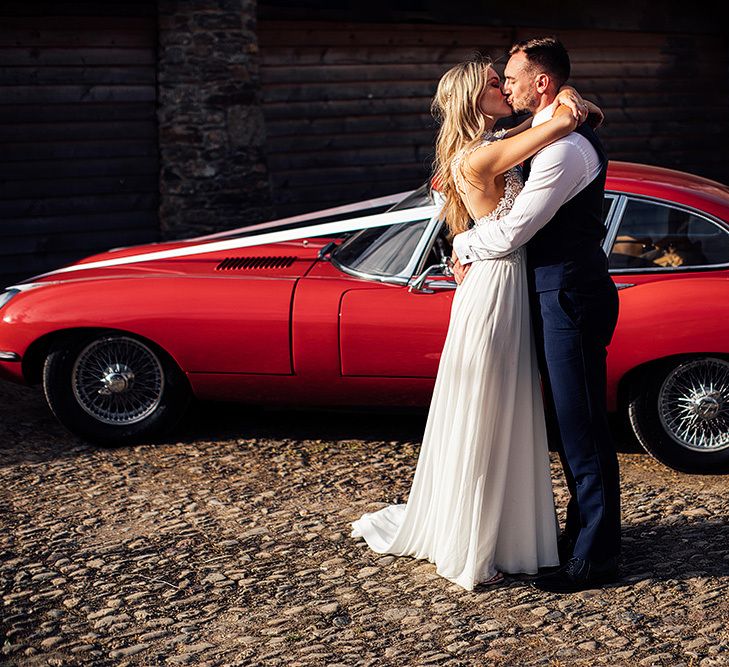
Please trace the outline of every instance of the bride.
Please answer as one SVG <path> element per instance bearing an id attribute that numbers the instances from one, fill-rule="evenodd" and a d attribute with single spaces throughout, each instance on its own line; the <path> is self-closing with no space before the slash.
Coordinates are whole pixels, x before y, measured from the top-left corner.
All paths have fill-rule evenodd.
<path id="1" fill-rule="evenodd" d="M 545 425 L 529 311 L 524 248 L 504 257 L 475 263 L 455 292 L 447 336 L 440 362 L 418 462 L 407 504 L 393 504 L 353 522 L 352 536 L 364 538 L 372 551 L 425 559 L 435 564 L 438 574 L 470 591 L 478 584 L 495 584 L 503 579 L 503 573 L 536 573 L 539 568 L 559 565 L 557 546 L 558 525 L 554 506 Z M 498 75 L 489 62 L 474 59 L 451 68 L 440 80 L 433 103 L 433 112 L 442 121 L 436 144 L 435 179 L 445 200 L 444 213 L 451 235 L 465 231 L 473 219 L 478 226 L 507 214 L 523 185 L 519 164 L 551 142 L 570 133 L 586 115 L 586 104 L 572 88 L 564 89 L 555 101 L 553 119 L 532 129 L 529 120 L 509 131 L 494 131 L 495 121 L 511 115 Z"/>

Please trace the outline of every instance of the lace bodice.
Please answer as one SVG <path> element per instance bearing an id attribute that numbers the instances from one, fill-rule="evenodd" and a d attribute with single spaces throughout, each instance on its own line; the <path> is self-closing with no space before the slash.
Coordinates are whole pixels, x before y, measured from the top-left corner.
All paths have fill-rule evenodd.
<path id="1" fill-rule="evenodd" d="M 498 219 L 508 213 L 511 209 L 517 196 L 523 188 L 523 179 L 520 167 L 515 167 L 504 173 L 505 181 L 504 194 L 491 212 L 474 220 L 472 224 L 477 225 Z M 485 133 L 481 142 L 472 147 L 462 150 L 452 159 L 451 168 L 456 186 L 469 208 L 471 208 L 465 186 L 464 179 L 460 166 L 464 157 L 478 149 L 502 138 L 507 130 L 501 130 L 496 132 L 489 132 Z"/>

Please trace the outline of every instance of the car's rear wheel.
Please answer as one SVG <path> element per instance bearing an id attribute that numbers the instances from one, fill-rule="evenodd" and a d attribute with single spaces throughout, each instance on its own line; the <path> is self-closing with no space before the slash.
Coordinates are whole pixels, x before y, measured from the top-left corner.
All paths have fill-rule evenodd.
<path id="1" fill-rule="evenodd" d="M 186 379 L 174 362 L 151 344 L 123 333 L 107 332 L 76 338 L 59 340 L 50 350 L 43 368 L 43 387 L 49 405 L 56 416 L 69 430 L 83 438 L 100 444 L 111 445 L 135 442 L 157 436 L 169 429 L 180 419 L 189 400 L 190 394 Z"/>
<path id="2" fill-rule="evenodd" d="M 643 447 L 658 460 L 675 469 L 687 472 L 718 473 L 729 471 L 729 360 L 709 356 L 676 361 L 655 369 L 633 387 L 628 407 L 628 415 L 634 434 Z"/>

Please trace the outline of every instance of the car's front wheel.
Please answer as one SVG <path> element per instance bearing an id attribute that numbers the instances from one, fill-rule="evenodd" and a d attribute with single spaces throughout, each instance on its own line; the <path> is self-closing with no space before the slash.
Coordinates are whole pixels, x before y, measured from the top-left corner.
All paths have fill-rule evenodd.
<path id="1" fill-rule="evenodd" d="M 186 379 L 174 362 L 150 344 L 123 333 L 108 332 L 61 340 L 51 347 L 43 368 L 43 387 L 49 406 L 61 423 L 74 433 L 85 439 L 101 444 L 110 445 L 129 443 L 157 436 L 170 428 L 180 419 L 189 400 L 190 394 Z"/>
<path id="2" fill-rule="evenodd" d="M 729 471 L 729 360 L 707 356 L 677 361 L 664 365 L 654 370 L 633 387 L 628 407 L 629 420 L 636 438 L 651 455 L 672 468 L 686 472 L 721 473 Z"/>

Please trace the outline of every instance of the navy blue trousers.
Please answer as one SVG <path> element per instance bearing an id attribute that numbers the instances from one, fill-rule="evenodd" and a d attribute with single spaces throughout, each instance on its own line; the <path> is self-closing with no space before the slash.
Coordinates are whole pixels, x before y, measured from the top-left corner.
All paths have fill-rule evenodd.
<path id="1" fill-rule="evenodd" d="M 545 414 L 550 446 L 559 453 L 570 494 L 565 530 L 575 544 L 573 556 L 598 562 L 620 554 L 620 499 L 618 462 L 608 423 L 606 403 L 606 348 L 612 337 L 618 317 L 618 297 L 616 288 L 609 277 L 571 288 L 532 293 L 532 314 L 545 402 Z"/>

